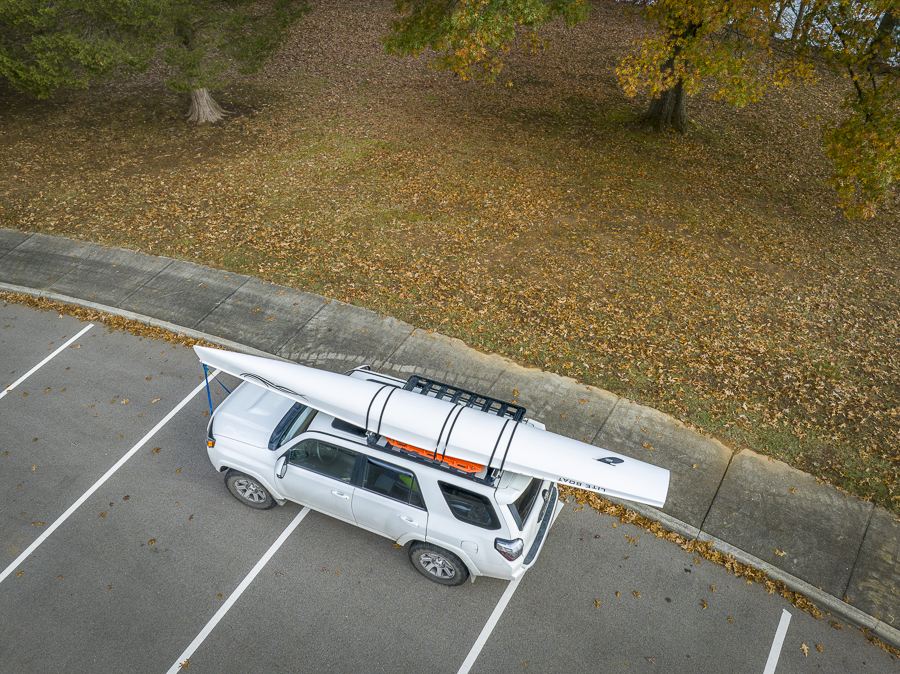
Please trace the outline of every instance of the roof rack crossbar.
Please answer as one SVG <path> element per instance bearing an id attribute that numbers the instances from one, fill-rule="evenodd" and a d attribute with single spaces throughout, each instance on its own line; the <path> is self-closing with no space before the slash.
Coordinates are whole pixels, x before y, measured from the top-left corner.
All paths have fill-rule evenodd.
<path id="1" fill-rule="evenodd" d="M 496 399 L 455 386 L 415 375 L 412 375 L 407 381 L 403 389 L 468 407 L 503 418 L 508 418 L 517 422 L 522 421 L 526 412 L 525 408 L 515 404 Z"/>

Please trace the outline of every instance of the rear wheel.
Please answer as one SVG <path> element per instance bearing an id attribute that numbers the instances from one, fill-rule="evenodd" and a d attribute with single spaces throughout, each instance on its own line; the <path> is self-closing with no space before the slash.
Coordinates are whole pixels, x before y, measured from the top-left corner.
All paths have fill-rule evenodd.
<path id="1" fill-rule="evenodd" d="M 460 558 L 451 552 L 442 548 L 425 543 L 414 543 L 410 548 L 409 553 L 410 561 L 418 571 L 431 581 L 448 586 L 456 586 L 465 582 L 469 576 L 469 571 Z"/>
<path id="2" fill-rule="evenodd" d="M 229 492 L 236 498 L 247 506 L 257 509 L 268 509 L 273 507 L 276 503 L 274 499 L 261 483 L 254 478 L 234 470 L 229 470 L 225 478 L 225 484 Z"/>

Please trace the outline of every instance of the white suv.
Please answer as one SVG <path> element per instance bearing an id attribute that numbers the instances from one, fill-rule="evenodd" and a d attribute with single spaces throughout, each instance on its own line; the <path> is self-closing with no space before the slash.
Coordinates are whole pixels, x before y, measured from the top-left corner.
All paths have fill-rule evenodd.
<path id="1" fill-rule="evenodd" d="M 208 454 L 215 468 L 225 474 L 225 484 L 232 495 L 250 507 L 263 509 L 293 501 L 394 540 L 401 546 L 409 544 L 409 558 L 417 570 L 430 580 L 446 585 L 458 585 L 479 575 L 511 580 L 521 577 L 534 562 L 561 507 L 555 482 L 489 466 L 482 466 L 424 451 L 366 430 L 274 391 L 272 382 L 257 377 L 267 388 L 245 380 L 215 411 L 208 426 Z M 542 424 L 524 418 L 524 408 L 415 376 L 406 381 L 360 368 L 348 373 L 351 378 L 374 382 L 388 389 L 413 390 L 543 430 Z M 245 379 L 254 375 L 234 371 Z"/>

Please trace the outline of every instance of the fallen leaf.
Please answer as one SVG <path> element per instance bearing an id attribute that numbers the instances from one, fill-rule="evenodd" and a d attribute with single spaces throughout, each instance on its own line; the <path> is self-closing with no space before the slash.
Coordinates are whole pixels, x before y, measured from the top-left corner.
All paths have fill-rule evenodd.
<path id="1" fill-rule="evenodd" d="M 701 600 L 700 604 L 704 610 L 707 608 L 707 603 L 704 601 L 706 600 Z"/>
<path id="2" fill-rule="evenodd" d="M 776 548 L 775 553 L 776 555 L 781 556 L 785 556 L 786 554 L 786 552 L 781 551 L 777 549 Z"/>
<path id="3" fill-rule="evenodd" d="M 823 648 L 820 644 L 816 644 L 816 648 L 819 652 L 823 652 Z"/>
<path id="4" fill-rule="evenodd" d="M 808 651 L 809 651 L 808 647 L 804 644 L 801 644 L 801 649 L 804 654 L 805 657 L 808 657 Z"/>
<path id="5" fill-rule="evenodd" d="M 635 590 L 634 592 L 633 590 L 633 595 L 637 598 L 641 598 L 641 596 L 639 592 Z"/>
<path id="6" fill-rule="evenodd" d="M 154 545 L 156 541 L 156 539 L 151 539 L 147 544 L 151 546 Z"/>
<path id="7" fill-rule="evenodd" d="M 161 398 L 157 398 L 153 400 L 152 399 L 151 404 L 158 402 Z"/>

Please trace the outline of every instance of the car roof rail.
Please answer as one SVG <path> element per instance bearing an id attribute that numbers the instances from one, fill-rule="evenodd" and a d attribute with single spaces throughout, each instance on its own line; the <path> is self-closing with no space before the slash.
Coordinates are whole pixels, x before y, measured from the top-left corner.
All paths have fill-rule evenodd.
<path id="1" fill-rule="evenodd" d="M 524 407 L 470 391 L 459 387 L 415 375 L 412 375 L 402 389 L 447 401 L 518 422 L 524 419 L 526 412 Z"/>

